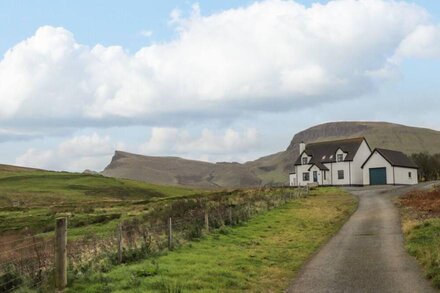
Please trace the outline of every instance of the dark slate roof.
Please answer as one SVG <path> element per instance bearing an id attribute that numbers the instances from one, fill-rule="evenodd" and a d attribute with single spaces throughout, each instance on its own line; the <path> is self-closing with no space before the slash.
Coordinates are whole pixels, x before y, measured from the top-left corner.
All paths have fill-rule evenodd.
<path id="1" fill-rule="evenodd" d="M 329 170 L 326 166 L 319 162 L 314 162 L 316 163 L 313 163 L 309 169 L 309 172 L 312 168 L 312 167 L 316 165 L 320 170 L 330 171 Z"/>
<path id="2" fill-rule="evenodd" d="M 358 138 L 353 138 L 333 141 L 329 141 L 316 143 L 307 144 L 305 150 L 306 154 L 312 157 L 310 164 L 315 164 L 322 170 L 320 166 L 327 168 L 321 164 L 325 163 L 336 162 L 336 153 L 338 149 L 340 149 L 347 154 L 344 161 L 353 161 L 354 157 L 356 154 L 361 144 L 365 140 L 362 136 Z M 301 156 L 299 156 L 294 165 L 301 165 Z"/>
<path id="3" fill-rule="evenodd" d="M 370 156 L 362 166 L 362 169 L 367 162 L 368 162 L 371 157 L 376 151 L 386 160 L 393 166 L 399 167 L 412 168 L 418 168 L 418 166 L 407 156 L 403 153 L 399 151 L 392 150 L 386 149 L 376 148 L 372 153 Z"/>

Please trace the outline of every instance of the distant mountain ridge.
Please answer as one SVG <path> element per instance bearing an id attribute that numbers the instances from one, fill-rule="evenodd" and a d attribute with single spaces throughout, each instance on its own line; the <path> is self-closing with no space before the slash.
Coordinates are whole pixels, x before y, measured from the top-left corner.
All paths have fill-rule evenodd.
<path id="1" fill-rule="evenodd" d="M 102 175 L 120 178 L 125 178 L 149 182 L 150 183 L 180 185 L 200 187 L 216 187 L 229 186 L 233 187 L 246 186 L 255 186 L 261 184 L 261 180 L 256 175 L 243 165 L 238 163 L 212 163 L 185 159 L 177 157 L 158 157 L 138 155 L 120 151 L 116 151 L 111 162 L 102 173 Z"/>
<path id="2" fill-rule="evenodd" d="M 431 129 L 412 127 L 384 122 L 332 122 L 311 127 L 298 133 L 294 136 L 286 150 L 242 164 L 236 163 L 211 163 L 184 159 L 176 157 L 161 157 L 145 156 L 116 151 L 111 163 L 101 173 L 106 176 L 139 180 L 151 183 L 206 187 L 234 187 L 255 186 L 268 183 L 287 184 L 288 180 L 288 174 L 293 168 L 293 164 L 298 154 L 298 146 L 301 141 L 307 143 L 357 137 L 365 137 L 371 148 L 379 147 L 398 150 L 408 154 L 421 152 L 440 153 L 440 132 Z"/>

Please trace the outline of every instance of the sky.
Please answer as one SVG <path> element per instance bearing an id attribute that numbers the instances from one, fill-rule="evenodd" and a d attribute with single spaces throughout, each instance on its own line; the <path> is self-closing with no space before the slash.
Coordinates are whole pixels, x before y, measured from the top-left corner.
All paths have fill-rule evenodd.
<path id="1" fill-rule="evenodd" d="M 224 0 L 220 1 L 36 1 L 4 0 L 0 2 L 0 163 L 67 171 L 102 170 L 109 162 L 115 150 L 158 156 L 174 156 L 207 161 L 247 161 L 285 149 L 295 133 L 314 125 L 334 121 L 384 121 L 440 130 L 440 98 L 440 2 L 428 0 L 401 1 L 381 0 L 287 1 L 275 0 L 251 1 Z"/>

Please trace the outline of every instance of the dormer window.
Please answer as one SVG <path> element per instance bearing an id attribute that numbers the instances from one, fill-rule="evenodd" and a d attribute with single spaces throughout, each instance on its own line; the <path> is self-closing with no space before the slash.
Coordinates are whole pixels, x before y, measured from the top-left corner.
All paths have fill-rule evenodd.
<path id="1" fill-rule="evenodd" d="M 303 165 L 307 165 L 308 163 L 308 158 L 307 157 L 303 157 L 302 159 L 302 163 Z"/>
<path id="2" fill-rule="evenodd" d="M 337 154 L 337 162 L 342 162 L 343 160 L 343 154 Z"/>

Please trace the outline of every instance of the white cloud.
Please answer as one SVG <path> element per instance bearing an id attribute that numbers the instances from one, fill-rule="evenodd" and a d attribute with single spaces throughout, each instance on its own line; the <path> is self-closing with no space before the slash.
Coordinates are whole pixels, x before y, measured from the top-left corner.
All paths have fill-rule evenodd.
<path id="1" fill-rule="evenodd" d="M 148 38 L 152 36 L 153 34 L 154 33 L 150 30 L 142 30 L 140 33 L 141 35 Z"/>
<path id="2" fill-rule="evenodd" d="M 205 128 L 198 137 L 191 136 L 187 131 L 175 128 L 153 128 L 150 139 L 139 148 L 140 152 L 146 155 L 174 155 L 183 156 L 187 158 L 199 159 L 207 161 L 234 160 L 243 161 L 249 157 L 245 154 L 248 154 L 255 150 L 260 144 L 257 131 L 253 128 L 246 129 L 240 133 L 239 131 L 232 129 L 227 129 L 223 132 L 215 132 Z"/>
<path id="3" fill-rule="evenodd" d="M 401 43 L 397 51 L 397 57 L 404 58 L 404 57 L 425 58 L 440 58 L 440 25 L 421 25 L 404 39 Z"/>
<path id="4" fill-rule="evenodd" d="M 82 171 L 86 169 L 97 170 L 102 170 L 105 165 L 109 163 L 115 149 L 120 149 L 125 147 L 120 144 L 113 143 L 107 135 L 103 137 L 93 132 L 93 134 L 76 136 L 61 143 L 56 147 L 52 149 L 38 149 L 30 148 L 23 154 L 16 159 L 16 164 L 22 166 L 26 166 L 54 170 Z"/>
<path id="5" fill-rule="evenodd" d="M 207 129 L 203 129 L 198 137 L 191 135 L 185 130 L 174 128 L 153 128 L 149 140 L 141 145 L 129 147 L 121 143 L 116 143 L 108 136 L 102 136 L 96 133 L 74 136 L 51 148 L 30 148 L 16 158 L 15 165 L 53 170 L 80 171 L 87 169 L 100 171 L 109 163 L 115 150 L 124 150 L 150 155 L 170 155 L 183 156 L 187 158 L 209 161 L 243 161 L 255 159 L 255 151 L 260 144 L 257 131 L 251 127 L 240 132 L 233 129 L 227 129 L 223 131 L 214 131 Z"/>
<path id="6" fill-rule="evenodd" d="M 236 119 L 248 111 L 280 111 L 344 99 L 352 99 L 375 90 L 380 84 L 399 75 L 398 59 L 409 57 L 438 57 L 439 39 L 439 27 L 432 24 L 426 11 L 418 6 L 404 2 L 377 0 L 349 0 L 331 1 L 325 5 L 315 4 L 308 8 L 293 1 L 267 0 L 241 8 L 232 9 L 207 16 L 202 16 L 199 6 L 195 6 L 189 16 L 184 17 L 182 12 L 175 10 L 170 16 L 179 36 L 171 42 L 150 45 L 131 55 L 119 46 L 105 47 L 101 45 L 90 47 L 78 43 L 67 29 L 47 26 L 39 28 L 35 35 L 11 48 L 0 62 L 0 121 L 16 128 L 41 125 L 46 127 L 96 125 L 121 125 L 145 123 L 153 125 L 161 125 L 189 120 L 227 117 Z"/>

